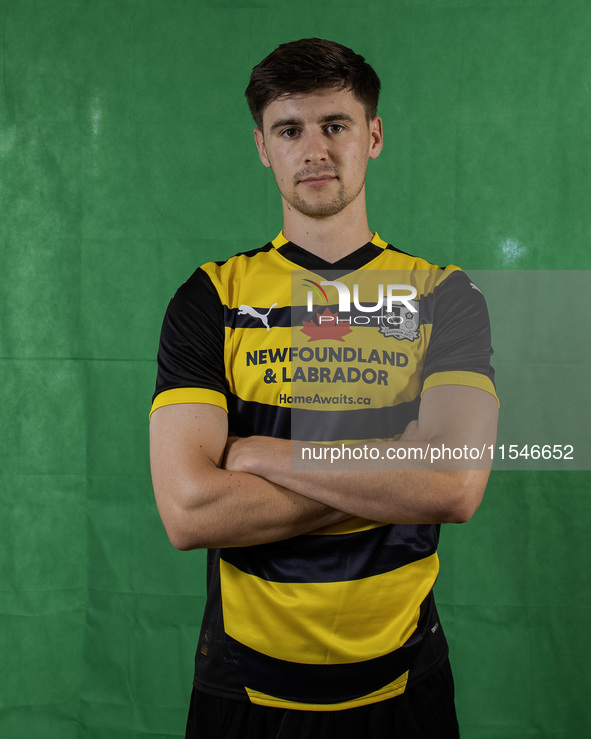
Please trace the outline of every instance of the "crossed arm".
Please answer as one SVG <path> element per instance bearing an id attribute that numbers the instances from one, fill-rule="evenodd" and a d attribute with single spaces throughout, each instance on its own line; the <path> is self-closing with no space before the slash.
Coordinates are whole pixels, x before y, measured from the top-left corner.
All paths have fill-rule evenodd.
<path id="1" fill-rule="evenodd" d="M 159 511 L 170 540 L 179 549 L 243 546 L 274 541 L 305 533 L 357 516 L 371 520 L 400 523 L 460 522 L 470 519 L 480 503 L 489 474 L 489 466 L 481 464 L 471 469 L 464 463 L 451 470 L 449 464 L 436 470 L 427 464 L 410 466 L 394 461 L 388 470 L 338 471 L 291 470 L 291 442 L 267 437 L 228 440 L 227 413 L 216 406 L 200 404 L 163 406 L 153 413 L 150 428 L 152 478 Z M 424 393 L 417 422 L 412 422 L 399 442 L 387 442 L 387 446 L 446 445 L 450 447 L 493 445 L 496 437 L 497 401 L 491 394 L 475 388 L 449 385 L 430 388 Z"/>
<path id="2" fill-rule="evenodd" d="M 152 479 L 158 509 L 171 543 L 180 550 L 254 545 L 284 539 L 344 520 L 349 515 L 252 474 L 225 469 L 221 467 L 228 435 L 227 413 L 222 409 L 210 404 L 181 404 L 162 407 L 153 412 L 150 423 L 150 452 Z"/>

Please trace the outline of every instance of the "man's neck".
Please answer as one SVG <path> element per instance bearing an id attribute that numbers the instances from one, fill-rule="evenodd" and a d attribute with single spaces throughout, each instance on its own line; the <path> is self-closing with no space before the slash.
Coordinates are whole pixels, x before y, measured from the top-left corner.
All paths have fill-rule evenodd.
<path id="1" fill-rule="evenodd" d="M 283 205 L 284 217 L 284 226 L 283 233 L 286 239 L 328 262 L 333 263 L 352 253 L 371 240 L 373 235 L 369 228 L 368 224 L 364 198 L 358 198 L 359 202 L 355 201 L 342 211 L 332 216 L 321 218 L 311 218 L 295 210 L 284 201 Z"/>

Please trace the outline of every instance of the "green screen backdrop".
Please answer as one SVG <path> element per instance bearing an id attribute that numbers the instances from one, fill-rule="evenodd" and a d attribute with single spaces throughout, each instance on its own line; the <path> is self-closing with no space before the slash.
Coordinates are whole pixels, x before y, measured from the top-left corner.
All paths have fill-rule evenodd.
<path id="1" fill-rule="evenodd" d="M 4 739 L 139 739 L 183 736 L 204 592 L 204 552 L 179 553 L 170 546 L 153 502 L 148 463 L 147 426 L 161 319 L 170 296 L 200 263 L 263 245 L 281 229 L 280 201 L 271 174 L 259 164 L 243 93 L 252 67 L 281 42 L 314 35 L 338 40 L 365 55 L 382 77 L 385 149 L 368 170 L 369 224 L 394 245 L 440 264 L 454 263 L 471 270 L 587 270 L 591 268 L 591 53 L 591 3 L 578 0 L 351 0 L 289 4 L 250 0 L 0 0 L 0 278 L 0 437 L 0 736 Z M 482 506 L 471 523 L 443 528 L 437 598 L 452 652 L 463 739 L 583 739 L 591 734 L 590 544 L 591 478 L 588 471 L 494 471 Z"/>

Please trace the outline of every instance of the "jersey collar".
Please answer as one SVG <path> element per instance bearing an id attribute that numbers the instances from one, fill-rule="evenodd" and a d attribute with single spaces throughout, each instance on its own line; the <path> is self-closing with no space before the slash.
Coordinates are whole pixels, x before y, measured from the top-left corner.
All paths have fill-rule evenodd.
<path id="1" fill-rule="evenodd" d="M 328 262 L 320 257 L 311 253 L 286 239 L 282 230 L 271 243 L 281 255 L 302 268 L 315 271 L 322 270 L 338 270 L 351 271 L 361 268 L 378 256 L 389 244 L 380 238 L 376 231 L 373 235 L 371 241 L 334 263 Z"/>

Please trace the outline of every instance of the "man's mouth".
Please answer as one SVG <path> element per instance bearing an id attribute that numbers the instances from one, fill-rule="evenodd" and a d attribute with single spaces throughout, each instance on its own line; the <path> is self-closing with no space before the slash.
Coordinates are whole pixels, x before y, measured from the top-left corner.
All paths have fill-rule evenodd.
<path id="1" fill-rule="evenodd" d="M 337 179 L 335 175 L 323 174 L 324 175 L 313 176 L 307 177 L 301 180 L 300 179 L 300 183 L 311 187 L 315 187 L 324 185 L 328 184 L 334 180 Z"/>

